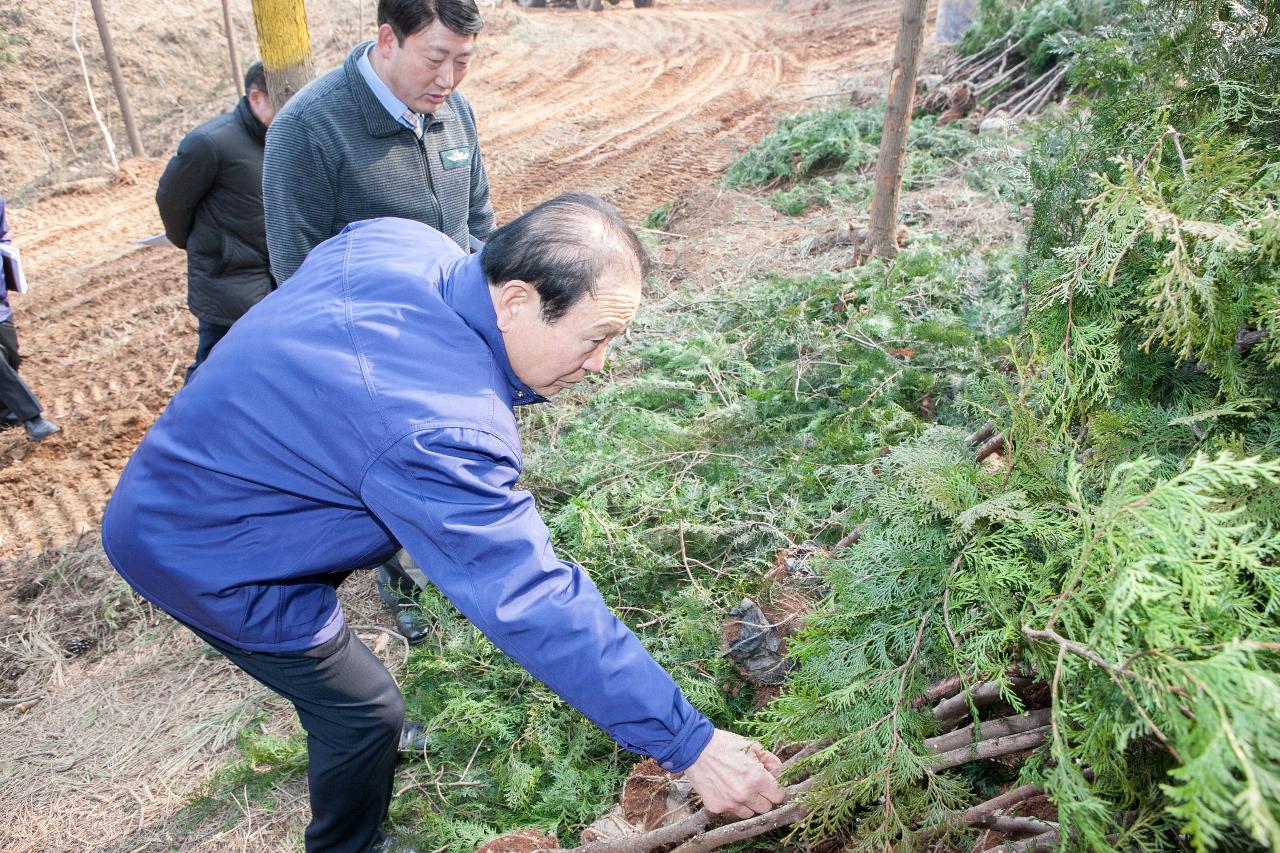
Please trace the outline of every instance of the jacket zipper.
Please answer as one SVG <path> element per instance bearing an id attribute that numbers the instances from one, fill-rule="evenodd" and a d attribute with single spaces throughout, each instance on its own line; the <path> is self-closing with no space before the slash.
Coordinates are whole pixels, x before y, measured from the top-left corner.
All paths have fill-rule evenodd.
<path id="1" fill-rule="evenodd" d="M 417 138 L 421 162 L 423 167 L 430 196 L 437 220 L 434 226 L 439 231 L 444 232 L 443 212 L 440 202 L 435 191 L 430 169 L 430 163 L 425 144 L 428 124 L 424 122 L 422 138 Z M 406 129 L 406 132 L 413 132 Z"/>

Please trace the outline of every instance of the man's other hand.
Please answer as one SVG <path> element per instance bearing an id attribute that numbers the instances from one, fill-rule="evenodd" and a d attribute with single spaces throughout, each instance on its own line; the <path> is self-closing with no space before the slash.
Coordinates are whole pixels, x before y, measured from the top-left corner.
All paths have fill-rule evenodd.
<path id="1" fill-rule="evenodd" d="M 782 765 L 778 758 L 759 744 L 728 731 L 717 729 L 698 759 L 685 772 L 685 776 L 702 799 L 705 808 L 712 813 L 733 815 L 740 818 L 746 818 L 769 811 L 785 799 L 785 793 L 772 775 Z"/>

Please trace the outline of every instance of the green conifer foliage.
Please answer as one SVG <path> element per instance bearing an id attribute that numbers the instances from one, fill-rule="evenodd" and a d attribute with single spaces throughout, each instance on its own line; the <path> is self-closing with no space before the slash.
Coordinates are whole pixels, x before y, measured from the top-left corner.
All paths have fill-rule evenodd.
<path id="1" fill-rule="evenodd" d="M 1056 805 L 1065 850 L 1175 849 L 1183 838 L 1200 851 L 1248 840 L 1262 848 L 1280 849 L 1280 630 L 1277 618 L 1280 399 L 1275 348 L 1277 171 L 1275 132 L 1280 120 L 1276 8 L 1237 3 L 1194 2 L 1177 4 L 1134 3 L 1120 20 L 1078 42 L 1076 78 L 1099 94 L 1087 113 L 1070 114 L 1044 131 L 1030 160 L 1032 196 L 1027 327 L 999 365 L 959 389 L 959 410 L 996 422 L 1006 442 L 997 467 L 977 466 L 960 430 L 933 428 L 835 476 L 833 491 L 866 514 L 858 544 L 823 565 L 832 596 L 791 650 L 799 664 L 784 694 L 757 717 L 758 732 L 776 742 L 801 739 L 826 744 L 808 763 L 823 781 L 811 795 L 807 837 L 849 837 L 851 849 L 921 849 L 928 842 L 974 838 L 957 816 L 999 778 L 994 767 L 938 773 L 926 741 L 936 725 L 920 702 L 927 685 L 958 674 L 965 684 L 995 683 L 1014 714 L 1032 701 L 1052 711 L 1044 745 L 1021 764 L 1018 781 L 1042 785 Z M 1043 682 L 1047 697 L 1015 691 L 1011 672 Z"/>
<path id="2" fill-rule="evenodd" d="M 1066 388 L 1054 411 L 1065 425 L 1083 429 L 1100 409 L 1116 402 L 1164 405 L 1178 418 L 1209 411 L 1248 411 L 1254 428 L 1239 430 L 1246 452 L 1275 452 L 1274 406 L 1264 412 L 1249 401 L 1279 395 L 1276 325 L 1280 322 L 1280 164 L 1274 155 L 1280 140 L 1280 31 L 1275 4 L 1202 1 L 1176 4 L 1137 2 L 1120 26 L 1101 29 L 1080 45 L 1079 79 L 1100 91 L 1088 113 L 1052 128 L 1030 165 L 1035 196 L 1029 243 L 1033 260 L 1031 329 L 1040 334 L 1039 348 L 1052 377 Z"/>

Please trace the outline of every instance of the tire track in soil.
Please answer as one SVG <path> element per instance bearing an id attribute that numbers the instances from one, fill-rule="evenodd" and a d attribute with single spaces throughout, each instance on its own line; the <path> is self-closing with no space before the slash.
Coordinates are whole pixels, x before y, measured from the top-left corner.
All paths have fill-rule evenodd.
<path id="1" fill-rule="evenodd" d="M 851 4 L 843 17 L 811 17 L 774 11 L 762 0 L 726 6 L 683 0 L 668 0 L 651 10 L 609 7 L 600 13 L 527 9 L 510 32 L 486 38 L 483 59 L 463 87 L 476 111 L 499 219 L 503 220 L 560 191 L 581 190 L 604 195 L 632 221 L 715 177 L 741 148 L 771 127 L 777 115 L 811 106 L 794 100 L 798 87 L 821 79 L 826 86 L 844 70 L 890 55 L 898 8 L 891 0 Z M 195 345 L 195 322 L 185 308 L 185 259 L 177 250 L 136 247 L 131 241 L 162 230 L 152 199 L 165 160 L 129 161 L 120 179 L 87 181 L 29 207 L 9 210 L 12 230 L 24 253 L 33 292 L 14 301 L 25 362 L 21 371 L 64 432 L 34 446 L 19 432 L 0 432 L 0 560 L 61 543 L 92 530 L 128 456 L 177 388 Z"/>

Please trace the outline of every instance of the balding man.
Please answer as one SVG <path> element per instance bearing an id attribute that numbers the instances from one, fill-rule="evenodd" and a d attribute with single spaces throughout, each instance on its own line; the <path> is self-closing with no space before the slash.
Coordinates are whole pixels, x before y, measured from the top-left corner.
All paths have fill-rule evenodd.
<path id="1" fill-rule="evenodd" d="M 606 606 L 582 568 L 556 558 L 530 493 L 514 490 L 523 464 L 514 406 L 541 402 L 603 367 L 608 344 L 632 321 L 647 261 L 637 238 L 610 207 L 590 196 L 569 195 L 545 203 L 500 229 L 481 253 L 469 257 L 451 240 L 421 223 L 391 218 L 356 222 L 309 254 L 290 285 L 273 293 L 241 319 L 152 428 L 125 469 L 103 519 L 103 544 L 116 569 L 138 592 L 188 626 L 245 671 L 293 702 L 308 736 L 311 821 L 306 832 L 307 850 L 367 851 L 383 843 L 379 827 L 387 813 L 404 704 L 391 676 L 345 625 L 335 589 L 352 570 L 375 567 L 400 544 L 427 570 L 430 580 L 493 642 L 628 749 L 654 757 L 666 770 L 684 771 L 709 810 L 745 816 L 768 810 L 784 796 L 771 775 L 779 761 L 758 745 L 712 726 Z"/>

